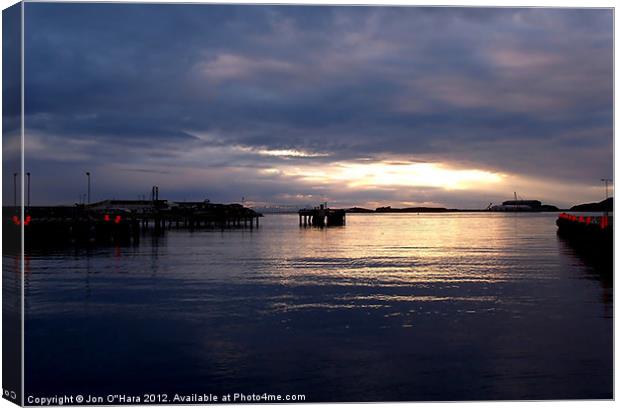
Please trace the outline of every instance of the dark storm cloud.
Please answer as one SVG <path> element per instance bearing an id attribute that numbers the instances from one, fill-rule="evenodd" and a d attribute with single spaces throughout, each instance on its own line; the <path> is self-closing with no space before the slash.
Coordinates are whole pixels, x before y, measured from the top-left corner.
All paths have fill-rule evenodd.
<path id="1" fill-rule="evenodd" d="M 14 191 L 14 174 L 21 171 L 21 63 L 21 7 L 19 3 L 4 10 L 2 16 L 2 56 L 3 60 L 2 73 L 2 169 L 4 176 L 3 185 L 3 205 L 16 205 L 19 201 L 19 191 Z"/>
<path id="2" fill-rule="evenodd" d="M 48 144 L 71 144 L 59 158 L 101 167 L 129 162 L 156 174 L 169 167 L 188 166 L 203 168 L 225 165 L 243 169 L 286 165 L 387 158 L 443 162 L 527 176 L 541 175 L 565 182 L 596 183 L 600 177 L 612 174 L 612 10 L 450 8 L 170 5 L 122 4 L 53 4 L 31 3 L 26 5 L 26 95 L 27 128 L 34 136 L 30 160 L 41 168 L 55 160 Z M 268 186 L 266 179 L 256 188 L 262 196 L 287 194 L 286 182 Z M 254 153 L 263 150 L 291 150 L 322 154 L 312 157 L 284 157 Z M 214 189 L 226 190 L 226 182 Z"/>

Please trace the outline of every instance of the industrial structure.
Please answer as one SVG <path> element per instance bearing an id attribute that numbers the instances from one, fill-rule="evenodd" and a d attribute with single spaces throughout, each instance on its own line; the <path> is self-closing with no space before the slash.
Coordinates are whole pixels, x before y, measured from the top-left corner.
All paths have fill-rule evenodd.
<path id="1" fill-rule="evenodd" d="M 43 206 L 26 208 L 22 219 L 20 207 L 3 207 L 4 232 L 11 235 L 19 234 L 23 226 L 26 245 L 41 243 L 92 243 L 129 242 L 138 241 L 141 234 L 149 232 L 158 235 L 170 229 L 209 229 L 258 228 L 261 214 L 240 204 L 215 204 L 207 200 L 199 202 L 171 202 L 159 199 L 157 189 L 154 187 L 152 200 L 106 200 L 90 204 L 77 204 L 73 206 Z"/>

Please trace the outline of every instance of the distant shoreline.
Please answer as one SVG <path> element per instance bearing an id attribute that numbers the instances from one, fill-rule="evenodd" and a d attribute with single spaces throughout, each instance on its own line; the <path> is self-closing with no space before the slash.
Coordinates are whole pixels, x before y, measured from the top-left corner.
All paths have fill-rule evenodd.
<path id="1" fill-rule="evenodd" d="M 543 213 L 576 212 L 580 213 L 587 212 L 613 212 L 613 197 L 610 197 L 600 202 L 588 203 L 575 205 L 568 209 L 561 209 L 551 205 L 544 205 L 532 210 L 513 210 L 495 211 L 491 209 L 462 209 L 439 207 L 416 207 L 394 208 L 388 206 L 371 209 L 361 207 L 339 208 L 343 210 L 348 214 L 409 214 L 414 213 L 418 214 L 422 213 L 426 214 L 433 213 Z M 254 208 L 248 207 L 263 214 L 297 214 L 302 207 L 294 209 L 290 208 L 285 209 L 269 208 L 262 208 L 258 207 Z M 30 208 L 75 208 L 76 204 L 72 205 L 63 205 L 33 206 Z M 14 209 L 14 206 L 3 206 L 3 209 L 8 210 Z M 233 205 L 242 206 L 239 204 L 219 204 L 217 205 L 229 206 Z M 140 201 L 140 203 L 144 203 L 148 201 Z"/>
<path id="2" fill-rule="evenodd" d="M 594 211 L 576 210 L 578 211 L 563 209 L 544 211 L 518 211 L 510 212 L 506 211 L 504 212 L 475 209 L 446 209 L 448 210 L 436 211 L 379 211 L 379 212 L 372 210 L 367 212 L 355 211 L 350 212 L 346 210 L 348 216 L 349 214 L 372 215 L 397 214 L 434 214 L 457 213 L 501 213 L 505 214 L 524 213 L 558 213 L 570 211 L 573 212 L 605 212 L 603 211 Z M 254 209 L 266 215 L 283 214 L 298 214 L 298 211 L 293 210 L 283 211 L 264 211 L 261 209 Z"/>
<path id="3" fill-rule="evenodd" d="M 491 209 L 460 209 L 440 207 L 416 207 L 394 208 L 389 206 L 372 209 L 357 207 L 343 208 L 347 214 L 382 214 L 415 213 L 483 213 L 489 212 L 510 213 L 546 213 L 571 212 L 613 212 L 613 197 L 610 197 L 600 202 L 588 203 L 575 205 L 568 209 L 561 209 L 551 205 L 539 205 L 537 208 L 528 210 L 515 209 L 511 209 L 500 211 L 495 211 Z M 288 213 L 293 214 L 297 214 L 299 210 L 284 210 L 280 211 L 276 210 L 272 211 L 268 209 L 256 208 L 256 210 L 266 214 L 275 214 L 279 213 L 284 214 Z"/>

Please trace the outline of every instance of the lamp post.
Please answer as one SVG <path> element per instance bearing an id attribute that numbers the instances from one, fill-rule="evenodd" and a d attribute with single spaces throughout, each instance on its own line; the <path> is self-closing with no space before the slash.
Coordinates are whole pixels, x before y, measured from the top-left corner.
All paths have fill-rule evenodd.
<path id="1" fill-rule="evenodd" d="M 91 189 L 90 172 L 86 172 L 87 180 L 87 204 L 90 204 L 91 194 Z"/>
<path id="2" fill-rule="evenodd" d="M 606 201 L 609 197 L 608 187 L 609 183 L 613 180 L 610 179 L 602 178 L 601 180 L 605 185 L 605 187 Z M 605 214 L 605 216 L 608 216 L 608 212 L 606 209 Z"/>
<path id="3" fill-rule="evenodd" d="M 30 209 L 30 177 L 31 173 L 29 172 L 26 173 L 27 177 L 27 208 Z"/>
<path id="4" fill-rule="evenodd" d="M 18 173 L 13 173 L 14 179 L 14 207 L 17 207 L 17 177 Z"/>
<path id="5" fill-rule="evenodd" d="M 609 179 L 603 178 L 600 180 L 605 184 L 605 188 L 606 198 L 607 199 L 609 198 L 608 187 L 609 183 L 613 180 Z"/>

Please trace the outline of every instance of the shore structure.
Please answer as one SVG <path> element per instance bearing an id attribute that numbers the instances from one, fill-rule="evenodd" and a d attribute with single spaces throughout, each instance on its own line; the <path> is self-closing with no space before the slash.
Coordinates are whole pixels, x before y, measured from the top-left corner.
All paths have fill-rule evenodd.
<path id="1" fill-rule="evenodd" d="M 148 232 L 159 235 L 170 229 L 209 229 L 258 228 L 261 214 L 239 204 L 215 204 L 207 200 L 200 202 L 171 202 L 155 197 L 151 200 L 106 200 L 86 205 L 25 207 L 22 221 L 20 207 L 3 207 L 4 230 L 9 234 L 19 234 L 23 225 L 26 244 L 47 243 L 51 242 L 56 243 L 125 242 L 138 241 L 141 234 Z"/>
<path id="2" fill-rule="evenodd" d="M 533 212 L 556 211 L 560 210 L 556 207 L 551 205 L 547 205 L 538 200 L 525 200 L 519 197 L 515 191 L 514 194 L 514 199 L 505 201 L 500 205 L 493 205 L 493 203 L 489 204 L 487 210 L 495 212 Z"/>
<path id="3" fill-rule="evenodd" d="M 604 200 L 599 202 L 595 202 L 587 203 L 576 205 L 570 208 L 569 212 L 613 212 L 614 208 L 614 204 L 613 197 L 609 197 Z"/>
<path id="4" fill-rule="evenodd" d="M 299 226 L 302 227 L 313 226 L 317 227 L 334 226 L 342 226 L 346 224 L 346 210 L 342 209 L 330 209 L 324 204 L 320 204 L 319 206 L 311 209 L 301 209 L 298 211 L 299 217 Z"/>
<path id="5" fill-rule="evenodd" d="M 613 254 L 613 216 L 607 214 L 599 216 L 576 215 L 567 213 L 561 213 L 556 221 L 558 229 L 558 236 L 564 239 L 572 245 L 583 252 L 601 255 Z"/>
<path id="6" fill-rule="evenodd" d="M 537 200 L 507 200 L 509 201 L 504 201 L 501 205 L 497 205 L 490 207 L 490 211 L 507 212 L 515 212 L 534 211 L 538 211 L 542 208 L 542 203 Z"/>

